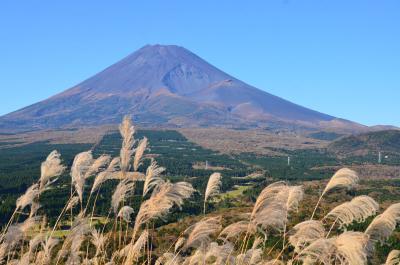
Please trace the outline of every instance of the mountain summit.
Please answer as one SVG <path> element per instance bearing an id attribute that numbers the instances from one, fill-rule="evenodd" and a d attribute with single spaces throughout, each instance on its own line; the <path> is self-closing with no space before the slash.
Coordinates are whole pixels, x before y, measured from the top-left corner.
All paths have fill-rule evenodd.
<path id="1" fill-rule="evenodd" d="M 147 45 L 92 77 L 73 87 L 50 98 L 6 115 L 0 118 L 0 129 L 43 129 L 119 123 L 124 114 L 131 114 L 137 123 L 152 125 L 187 126 L 217 126 L 266 127 L 336 128 L 351 130 L 363 128 L 363 126 L 302 107 L 249 85 L 223 72 L 184 48 L 172 45 Z"/>

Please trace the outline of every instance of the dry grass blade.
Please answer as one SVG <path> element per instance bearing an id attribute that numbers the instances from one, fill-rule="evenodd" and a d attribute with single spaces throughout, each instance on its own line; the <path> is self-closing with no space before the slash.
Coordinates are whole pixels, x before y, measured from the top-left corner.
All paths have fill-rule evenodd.
<path id="1" fill-rule="evenodd" d="M 323 219 L 332 218 L 334 221 L 339 223 L 341 227 L 352 224 L 354 222 L 363 222 L 369 217 L 376 214 L 379 209 L 378 203 L 372 198 L 364 195 L 353 198 L 350 202 L 346 202 L 342 204 L 337 206 L 328 213 Z"/>
<path id="2" fill-rule="evenodd" d="M 18 245 L 20 240 L 22 240 L 23 236 L 23 232 L 21 230 L 19 225 L 10 225 L 8 229 L 3 238 L 2 239 L 2 243 L 7 250 L 10 249 L 14 248 L 13 247 Z"/>
<path id="3" fill-rule="evenodd" d="M 257 199 L 251 215 L 250 220 L 256 225 L 260 225 L 265 230 L 269 229 L 279 231 L 279 232 L 284 231 L 287 223 L 288 213 L 289 209 L 287 208 L 298 204 L 297 200 L 302 198 L 302 196 L 293 195 L 291 199 L 292 200 L 289 204 L 289 197 L 292 187 L 287 186 L 285 182 L 278 182 L 270 185 L 265 188 L 261 193 Z M 294 194 L 298 194 L 298 187 L 293 188 Z"/>
<path id="4" fill-rule="evenodd" d="M 154 189 L 151 197 L 147 200 L 141 204 L 140 208 L 135 220 L 134 231 L 133 235 L 135 235 L 142 225 L 153 219 L 158 218 L 165 216 L 174 205 L 181 207 L 185 199 L 189 198 L 195 190 L 193 188 L 189 183 L 185 182 L 181 182 L 175 183 L 165 182 Z"/>
<path id="5" fill-rule="evenodd" d="M 262 250 L 260 249 L 249 249 L 243 254 L 239 254 L 236 259 L 237 264 L 253 265 L 260 264 L 260 263 L 262 260 Z"/>
<path id="6" fill-rule="evenodd" d="M 119 211 L 117 216 L 120 218 L 122 218 L 125 222 L 130 223 L 131 221 L 131 216 L 134 212 L 133 208 L 132 208 L 129 206 L 123 206 Z"/>
<path id="7" fill-rule="evenodd" d="M 382 243 L 388 239 L 395 229 L 398 222 L 400 222 L 400 203 L 398 203 L 390 206 L 381 214 L 375 217 L 368 227 L 365 232 L 370 238 L 371 242 L 380 242 Z"/>
<path id="8" fill-rule="evenodd" d="M 123 120 L 123 121 L 119 127 L 120 133 L 122 137 L 123 140 L 122 145 L 120 152 L 120 167 L 122 172 L 128 172 L 129 170 L 131 158 L 133 154 L 133 147 L 135 142 L 134 137 L 135 130 L 131 120 L 129 116 L 125 116 Z"/>
<path id="9" fill-rule="evenodd" d="M 174 249 L 175 253 L 176 252 L 183 247 L 186 241 L 186 238 L 184 237 L 179 237 L 175 244 Z"/>
<path id="10" fill-rule="evenodd" d="M 211 217 L 209 218 L 204 218 L 195 224 L 186 229 L 185 232 L 188 236 L 187 241 L 186 239 L 185 249 L 192 247 L 198 247 L 203 246 L 209 244 L 211 240 L 210 236 L 221 230 L 222 226 L 221 225 L 221 217 Z"/>
<path id="11" fill-rule="evenodd" d="M 83 191 L 85 183 L 85 177 L 86 173 L 90 168 L 93 162 L 93 159 L 91 151 L 87 151 L 78 154 L 75 156 L 71 169 L 71 173 L 72 183 L 75 187 L 77 193 L 80 200 L 80 202 L 82 202 L 83 196 Z"/>
<path id="12" fill-rule="evenodd" d="M 303 250 L 300 254 L 300 259 L 303 260 L 304 264 L 313 264 L 319 262 L 326 265 L 335 264 L 339 264 L 346 265 L 350 264 L 355 265 L 362 265 L 366 264 L 367 260 L 366 246 L 368 241 L 368 237 L 366 234 L 358 232 L 345 232 L 337 237 L 331 238 L 322 238 L 315 241 Z"/>
<path id="13" fill-rule="evenodd" d="M 270 260 L 262 263 L 262 265 L 285 265 L 285 263 L 280 260 L 274 259 L 276 260 Z M 288 265 L 291 263 L 287 263 Z"/>
<path id="14" fill-rule="evenodd" d="M 334 189 L 339 188 L 345 188 L 350 189 L 354 188 L 357 184 L 359 180 L 359 178 L 356 172 L 347 168 L 343 168 L 339 170 L 331 177 L 331 178 L 318 200 L 316 205 L 311 216 L 312 220 L 320 203 L 324 195 L 328 192 Z"/>
<path id="15" fill-rule="evenodd" d="M 234 264 L 235 260 L 233 255 L 230 254 L 232 254 L 234 250 L 234 246 L 230 243 L 229 242 L 222 245 L 218 245 L 218 243 L 214 242 L 212 242 L 207 248 L 208 248 L 208 250 L 205 255 L 205 259 L 208 260 L 215 260 L 214 264 Z"/>
<path id="16" fill-rule="evenodd" d="M 147 147 L 148 141 L 146 137 L 144 137 L 139 143 L 136 149 L 135 148 L 135 153 L 133 165 L 134 171 L 137 171 L 141 163 L 142 159 L 142 157 Z"/>
<path id="17" fill-rule="evenodd" d="M 244 233 L 248 232 L 248 233 L 252 234 L 256 232 L 256 226 L 251 223 L 247 221 L 240 221 L 229 225 L 223 229 L 219 235 L 219 238 L 224 238 L 222 239 L 226 240 L 237 237 Z"/>
<path id="18" fill-rule="evenodd" d="M 290 232 L 289 241 L 290 244 L 295 247 L 295 252 L 298 253 L 311 243 L 317 240 L 325 237 L 325 230 L 323 224 L 319 221 L 310 220 L 306 221 L 296 224 Z"/>
<path id="19" fill-rule="evenodd" d="M 121 252 L 121 256 L 126 258 L 124 264 L 126 265 L 135 264 L 135 263 L 140 256 L 142 249 L 144 249 L 148 240 L 148 236 L 149 234 L 147 230 L 144 230 L 141 235 L 136 241 L 135 243 L 132 242 L 125 247 Z"/>
<path id="20" fill-rule="evenodd" d="M 263 211 L 256 215 L 256 217 L 251 221 L 256 225 L 261 226 L 266 232 L 271 231 L 284 232 L 285 227 L 287 223 L 287 212 L 283 204 L 275 203 L 274 203 L 269 207 L 267 208 Z"/>
<path id="21" fill-rule="evenodd" d="M 334 254 L 336 250 L 334 242 L 332 239 L 320 238 L 311 243 L 311 244 L 302 251 L 301 251 L 299 255 L 299 259 L 303 261 L 303 264 L 317 264 L 318 261 L 322 264 L 326 265 L 330 265 L 332 262 Z"/>
<path id="22" fill-rule="evenodd" d="M 43 243 L 42 244 L 43 251 L 42 252 L 38 252 L 36 260 L 37 260 L 39 264 L 45 265 L 50 264 L 52 255 L 52 251 L 55 246 L 59 243 L 59 240 L 56 238 L 50 237 Z"/>
<path id="23" fill-rule="evenodd" d="M 70 232 L 65 239 L 61 248 L 58 254 L 59 258 L 63 257 L 69 253 L 67 263 L 71 262 L 74 263 L 81 263 L 80 256 L 81 252 L 80 249 L 82 244 L 86 237 L 91 231 L 89 222 L 87 218 L 82 216 L 78 216 L 70 230 Z"/>
<path id="24" fill-rule="evenodd" d="M 107 236 L 94 229 L 91 233 L 91 243 L 96 247 L 96 251 L 95 255 L 96 257 L 102 253 L 105 249 L 105 247 L 107 240 Z"/>
<path id="25" fill-rule="evenodd" d="M 355 187 L 359 180 L 359 178 L 356 172 L 350 169 L 346 168 L 341 168 L 343 169 L 338 170 L 332 177 L 326 186 L 322 194 L 324 194 L 336 188 L 345 188 L 350 189 Z"/>
<path id="26" fill-rule="evenodd" d="M 34 200 L 33 201 L 31 205 L 29 216 L 29 217 L 33 217 L 41 207 L 40 203 L 38 201 Z"/>
<path id="27" fill-rule="evenodd" d="M 399 265 L 400 263 L 400 250 L 392 250 L 388 255 L 386 261 L 384 265 Z"/>
<path id="28" fill-rule="evenodd" d="M 42 189 L 53 182 L 52 178 L 57 177 L 61 175 L 65 169 L 65 167 L 61 163 L 60 155 L 57 150 L 53 150 L 48 156 L 44 162 L 42 162 L 41 167 L 41 174 L 39 182 L 40 182 L 40 189 Z"/>
<path id="29" fill-rule="evenodd" d="M 202 248 L 198 248 L 191 256 L 187 257 L 183 263 L 183 264 L 188 265 L 201 265 L 205 264 L 207 249 L 203 247 Z"/>
<path id="30" fill-rule="evenodd" d="M 42 220 L 40 216 L 34 216 L 36 217 L 32 217 L 28 218 L 23 222 L 19 224 L 18 223 L 19 228 L 24 235 L 28 235 L 28 232 L 33 228 L 39 224 L 41 220 Z"/>
<path id="31" fill-rule="evenodd" d="M 86 179 L 96 174 L 107 165 L 111 161 L 111 157 L 108 155 L 101 155 L 101 156 L 94 160 L 90 167 L 88 169 L 85 173 L 84 178 Z"/>
<path id="32" fill-rule="evenodd" d="M 219 173 L 213 173 L 209 178 L 205 192 L 204 201 L 204 203 L 203 210 L 205 214 L 205 208 L 207 200 L 214 196 L 218 195 L 220 192 L 220 188 L 222 184 L 221 178 L 221 174 Z"/>
<path id="33" fill-rule="evenodd" d="M 209 181 L 208 181 L 205 193 L 205 198 L 204 200 L 206 201 L 213 196 L 218 195 L 220 192 L 220 188 L 222 184 L 221 179 L 221 174 L 219 173 L 214 173 L 209 177 Z"/>
<path id="34" fill-rule="evenodd" d="M 69 201 L 65 210 L 66 211 L 68 211 L 74 208 L 79 202 L 79 197 L 77 196 L 73 196 Z"/>
<path id="35" fill-rule="evenodd" d="M 112 198 L 111 205 L 113 209 L 115 214 L 117 214 L 120 203 L 126 199 L 134 194 L 135 182 L 125 179 L 124 178 L 117 186 L 112 196 Z"/>
<path id="36" fill-rule="evenodd" d="M 145 174 L 144 174 L 140 172 L 115 172 L 111 174 L 110 175 L 110 179 L 121 180 L 128 179 L 126 180 L 137 181 L 144 181 L 145 179 Z"/>
<path id="37" fill-rule="evenodd" d="M 250 219 L 253 219 L 257 213 L 261 211 L 269 205 L 274 201 L 278 193 L 282 191 L 282 190 L 286 190 L 287 192 L 287 184 L 284 182 L 275 182 L 263 189 L 257 198 L 251 214 Z"/>
<path id="38" fill-rule="evenodd" d="M 155 265 L 169 265 L 178 264 L 182 264 L 182 258 L 178 256 L 177 256 L 172 253 L 166 252 L 168 253 L 163 253 L 162 256 L 161 256 L 156 260 Z"/>
<path id="39" fill-rule="evenodd" d="M 152 189 L 158 185 L 164 182 L 164 180 L 160 177 L 159 176 L 164 170 L 165 172 L 165 168 L 161 167 L 158 166 L 156 161 L 152 159 L 150 164 L 146 171 L 146 175 L 143 190 L 143 196 L 144 196 Z"/>
<path id="40" fill-rule="evenodd" d="M 38 199 L 39 193 L 40 195 L 39 185 L 37 184 L 33 184 L 33 185 L 29 187 L 25 193 L 17 199 L 16 204 L 16 209 L 18 210 L 22 210 L 27 206 L 32 204 L 37 197 Z"/>
<path id="41" fill-rule="evenodd" d="M 299 205 L 299 203 L 303 200 L 304 194 L 303 187 L 301 186 L 290 186 L 289 189 L 288 199 L 287 200 L 286 207 L 288 211 L 298 211 Z"/>
<path id="42" fill-rule="evenodd" d="M 341 234 L 335 239 L 335 246 L 337 250 L 336 255 L 336 259 L 342 264 L 362 265 L 367 263 L 367 259 L 366 246 L 368 241 L 368 237 L 365 233 L 348 231 Z"/>
<path id="43" fill-rule="evenodd" d="M 120 161 L 119 157 L 113 159 L 112 160 L 105 171 L 103 171 L 98 174 L 97 175 L 92 186 L 91 193 L 92 193 L 98 190 L 101 185 L 106 181 L 112 178 L 114 173 L 117 171 L 117 166 L 119 165 Z"/>
<path id="44" fill-rule="evenodd" d="M 29 240 L 29 252 L 32 253 L 44 242 L 45 242 L 46 237 L 44 233 L 39 233 L 33 237 Z"/>

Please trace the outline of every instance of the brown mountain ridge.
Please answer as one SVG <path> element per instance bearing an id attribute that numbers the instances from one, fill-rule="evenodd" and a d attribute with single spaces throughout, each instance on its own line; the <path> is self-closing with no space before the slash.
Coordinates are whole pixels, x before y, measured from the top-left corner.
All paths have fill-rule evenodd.
<path id="1" fill-rule="evenodd" d="M 271 128 L 332 130 L 350 132 L 365 130 L 367 127 L 353 122 L 341 119 L 306 108 L 290 102 L 249 85 L 223 72 L 184 48 L 172 45 L 147 45 L 85 81 L 61 93 L 40 102 L 0 117 L 0 130 L 32 130 L 116 124 L 121 120 L 122 116 L 128 114 L 132 115 L 136 123 L 151 126 L 191 127 L 196 126 L 241 127 L 248 128 L 252 127 Z"/>

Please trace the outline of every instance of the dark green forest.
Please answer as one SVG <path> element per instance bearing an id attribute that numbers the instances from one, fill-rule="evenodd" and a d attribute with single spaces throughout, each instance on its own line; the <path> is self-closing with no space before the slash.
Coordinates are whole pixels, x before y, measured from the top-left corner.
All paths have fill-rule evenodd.
<path id="1" fill-rule="evenodd" d="M 328 178 L 335 172 L 331 169 L 314 170 L 316 166 L 333 166 L 376 162 L 376 158 L 372 156 L 360 157 L 351 157 L 344 159 L 340 159 L 324 150 L 275 150 L 286 155 L 284 156 L 262 156 L 250 153 L 244 153 L 237 155 L 229 155 L 206 149 L 189 141 L 181 134 L 174 130 L 139 130 L 135 135 L 136 139 L 147 137 L 150 143 L 145 155 L 154 157 L 159 165 L 166 168 L 165 174 L 167 178 L 174 182 L 183 180 L 191 183 L 199 191 L 204 190 L 209 175 L 214 172 L 213 166 L 220 168 L 219 172 L 223 175 L 222 191 L 232 190 L 235 185 L 246 185 L 254 181 L 256 186 L 263 181 L 268 177 L 275 180 L 286 180 L 291 181 L 314 180 Z M 122 139 L 117 131 L 104 136 L 98 145 L 84 144 L 51 144 L 47 142 L 40 142 L 14 147 L 0 149 L 0 223 L 4 224 L 9 218 L 15 206 L 15 201 L 40 175 L 40 164 L 52 150 L 58 150 L 61 154 L 65 165 L 69 168 L 75 155 L 80 152 L 92 149 L 95 158 L 104 153 L 118 157 Z M 70 178 L 67 171 L 58 181 L 54 189 L 45 192 L 40 198 L 42 209 L 52 222 L 59 213 L 59 209 L 63 207 L 70 194 Z M 107 214 L 109 207 L 109 199 L 117 182 L 110 181 L 104 185 L 97 201 L 96 214 Z M 178 215 L 199 213 L 201 206 L 196 203 L 202 194 L 197 194 L 198 198 L 186 203 L 184 211 L 180 211 Z M 265 178 L 250 180 L 240 178 L 257 171 L 262 173 Z M 136 206 L 140 205 L 140 197 L 141 188 L 137 189 L 138 195 L 131 198 L 131 203 Z M 139 170 L 143 172 L 151 159 L 146 159 L 144 163 Z M 194 168 L 194 164 L 206 164 L 211 168 Z M 89 179 L 87 185 L 90 186 L 93 179 Z M 175 219 L 181 216 L 169 216 Z M 291 159 L 288 166 L 288 155 Z"/>

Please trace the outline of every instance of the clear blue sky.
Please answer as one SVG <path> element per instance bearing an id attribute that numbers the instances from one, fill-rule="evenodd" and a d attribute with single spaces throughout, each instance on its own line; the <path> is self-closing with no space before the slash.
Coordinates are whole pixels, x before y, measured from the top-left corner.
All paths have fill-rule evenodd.
<path id="1" fill-rule="evenodd" d="M 43 0 L 37 1 L 1 0 L 0 8 L 0 116 L 48 97 L 72 86 L 99 71 L 146 44 L 176 44 L 187 48 L 226 72 L 254 86 L 297 103 L 316 110 L 369 125 L 378 124 L 400 124 L 400 1 L 372 0 L 296 0 L 220 1 L 211 0 L 191 1 L 133 1 L 81 1 L 65 1 Z"/>

